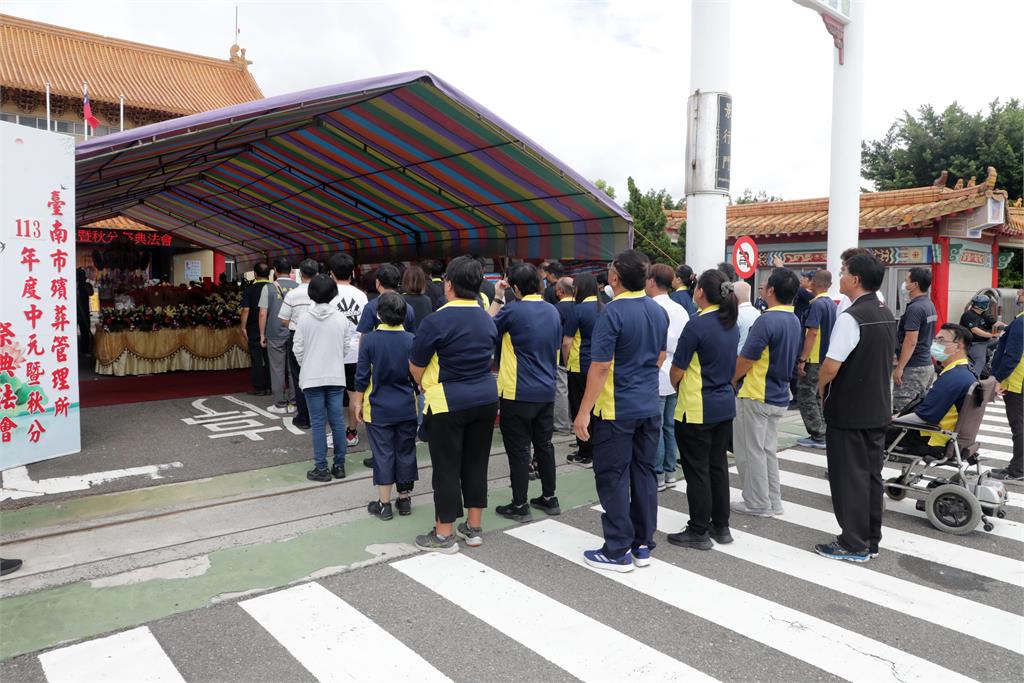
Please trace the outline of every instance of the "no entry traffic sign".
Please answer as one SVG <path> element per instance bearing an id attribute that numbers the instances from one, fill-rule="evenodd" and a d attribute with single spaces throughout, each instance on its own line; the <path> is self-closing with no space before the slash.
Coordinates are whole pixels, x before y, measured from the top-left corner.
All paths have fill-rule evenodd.
<path id="1" fill-rule="evenodd" d="M 740 278 L 745 279 L 752 277 L 755 273 L 758 260 L 758 254 L 756 244 L 752 238 L 748 236 L 742 236 L 736 242 L 733 249 L 732 262 L 735 269 Z"/>

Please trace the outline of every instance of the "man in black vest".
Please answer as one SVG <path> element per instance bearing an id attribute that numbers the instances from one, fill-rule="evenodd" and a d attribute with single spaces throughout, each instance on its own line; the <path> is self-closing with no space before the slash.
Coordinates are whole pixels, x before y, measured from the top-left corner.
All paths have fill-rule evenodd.
<path id="1" fill-rule="evenodd" d="M 826 451 L 833 507 L 842 532 L 833 543 L 815 545 L 815 551 L 822 556 L 863 563 L 877 555 L 881 532 L 883 487 L 881 474 L 886 429 L 891 419 L 891 371 L 896 342 L 896 320 L 876 295 L 884 277 L 884 267 L 872 254 L 858 253 L 848 258 L 840 272 L 840 291 L 853 302 L 836 320 L 826 358 L 820 369 L 818 388 L 823 400 L 823 411 L 826 424 Z"/>

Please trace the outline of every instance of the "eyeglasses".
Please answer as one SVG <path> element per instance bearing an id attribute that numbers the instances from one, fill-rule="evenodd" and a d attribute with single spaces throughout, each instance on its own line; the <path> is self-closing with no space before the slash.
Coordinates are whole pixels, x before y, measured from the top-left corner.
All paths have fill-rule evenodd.
<path id="1" fill-rule="evenodd" d="M 956 343 L 956 339 L 950 339 L 938 337 L 935 337 L 935 341 L 940 343 L 946 346 Z"/>

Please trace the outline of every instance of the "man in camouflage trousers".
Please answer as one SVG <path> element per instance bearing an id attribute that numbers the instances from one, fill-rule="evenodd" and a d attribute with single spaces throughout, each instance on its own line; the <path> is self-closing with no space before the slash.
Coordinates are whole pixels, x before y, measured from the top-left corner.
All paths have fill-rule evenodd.
<path id="1" fill-rule="evenodd" d="M 825 449 L 825 424 L 823 416 L 821 399 L 818 392 L 818 381 L 819 371 L 828 349 L 829 340 L 836 318 L 837 304 L 827 296 L 832 280 L 831 272 L 819 269 L 811 278 L 810 289 L 812 297 L 804 323 L 804 344 L 797 361 L 797 374 L 799 378 L 797 389 L 797 403 L 809 437 L 798 440 L 799 446 L 821 449 Z"/>
<path id="2" fill-rule="evenodd" d="M 906 303 L 898 324 L 897 339 L 897 357 L 893 373 L 893 411 L 898 412 L 917 396 L 925 394 L 936 378 L 935 367 L 930 355 L 930 347 L 935 334 L 937 315 L 935 307 L 928 294 L 932 279 L 930 268 L 918 267 L 912 269 L 901 286 L 900 295 Z"/>

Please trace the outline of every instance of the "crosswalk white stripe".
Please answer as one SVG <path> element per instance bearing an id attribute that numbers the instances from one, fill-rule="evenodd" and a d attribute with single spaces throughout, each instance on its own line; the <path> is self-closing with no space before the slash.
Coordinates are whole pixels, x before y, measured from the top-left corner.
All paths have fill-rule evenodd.
<path id="1" fill-rule="evenodd" d="M 820 557 L 809 549 L 805 550 L 732 528 L 733 543 L 724 545 L 715 543 L 714 549 L 749 562 L 936 624 L 946 624 L 950 614 L 956 614 L 958 631 L 1024 655 L 1024 617 L 927 586 L 849 564 Z M 667 533 L 677 532 L 686 527 L 688 515 L 669 508 L 658 507 L 657 530 Z"/>
<path id="2" fill-rule="evenodd" d="M 1012 434 L 1012 430 L 1007 426 L 1003 426 L 996 424 L 983 423 L 980 428 L 982 431 L 997 434 Z"/>
<path id="3" fill-rule="evenodd" d="M 1011 438 L 992 436 L 981 431 L 978 435 L 977 440 L 979 444 L 997 445 L 1000 446 L 1012 447 L 1013 443 Z"/>
<path id="4" fill-rule="evenodd" d="M 1008 424 L 1008 419 L 1003 408 L 1000 408 L 998 412 L 988 411 L 983 417 L 983 422 L 1002 424 Z"/>
<path id="5" fill-rule="evenodd" d="M 48 682 L 104 682 L 147 683 L 151 682 L 184 683 L 184 679 L 173 664 L 147 626 L 141 626 L 130 630 L 68 646 L 39 655 L 38 659 Z"/>
<path id="6" fill-rule="evenodd" d="M 447 677 L 407 646 L 333 593 L 317 583 L 309 583 L 237 603 L 287 649 L 292 656 L 320 681 L 450 681 Z"/>
<path id="7" fill-rule="evenodd" d="M 607 572 L 589 567 L 583 560 L 582 551 L 602 546 L 602 538 L 578 529 L 549 519 L 504 532 L 667 604 L 724 627 L 846 680 L 881 681 L 938 681 L 971 680 L 964 676 L 888 645 L 798 611 L 670 564 L 653 558 L 650 566 L 626 574 Z"/>
<path id="8" fill-rule="evenodd" d="M 397 562 L 391 566 L 583 681 L 716 681 L 707 675 L 601 623 L 483 564 L 462 555 L 448 556 L 421 554 L 410 559 Z M 545 624 L 543 629 L 535 628 L 537 622 Z"/>
<path id="9" fill-rule="evenodd" d="M 978 453 L 982 459 L 999 461 L 1008 463 L 1012 456 L 1009 452 L 991 449 L 979 448 Z"/>
<path id="10" fill-rule="evenodd" d="M 777 453 L 777 457 L 783 460 L 793 461 L 820 467 L 827 467 L 827 461 L 824 455 L 818 455 L 795 449 L 786 449 Z M 1012 495 L 1008 495 L 1006 503 L 1007 507 L 1024 508 L 1024 499 Z M 887 467 L 883 467 L 882 472 L 883 478 L 891 478 L 898 477 L 902 474 L 899 469 Z M 987 471 L 991 468 L 981 467 L 983 472 Z M 733 467 L 731 471 L 735 472 L 737 468 Z"/>
<path id="11" fill-rule="evenodd" d="M 781 485 L 831 497 L 830 485 L 827 480 L 808 476 L 780 469 L 780 481 Z M 1010 520 L 993 518 L 993 531 L 985 532 L 980 523 L 976 529 L 980 533 L 988 533 L 1016 541 L 1024 542 L 1024 525 Z M 886 510 L 893 511 L 916 517 L 927 518 L 927 513 L 916 509 L 916 501 L 908 498 L 898 501 L 885 497 Z M 785 453 L 794 453 L 794 451 L 783 451 L 778 454 L 780 459 L 792 459 Z"/>
<path id="12" fill-rule="evenodd" d="M 883 548 L 939 564 L 988 577 L 1017 586 L 1024 584 L 1024 562 L 986 552 L 896 529 L 882 525 Z M 833 513 L 784 501 L 785 514 L 774 516 L 777 519 L 835 536 L 841 531 Z M 731 488 L 732 499 L 736 501 L 742 500 L 741 489 Z M 685 495 L 685 483 L 676 484 L 675 491 Z"/>

